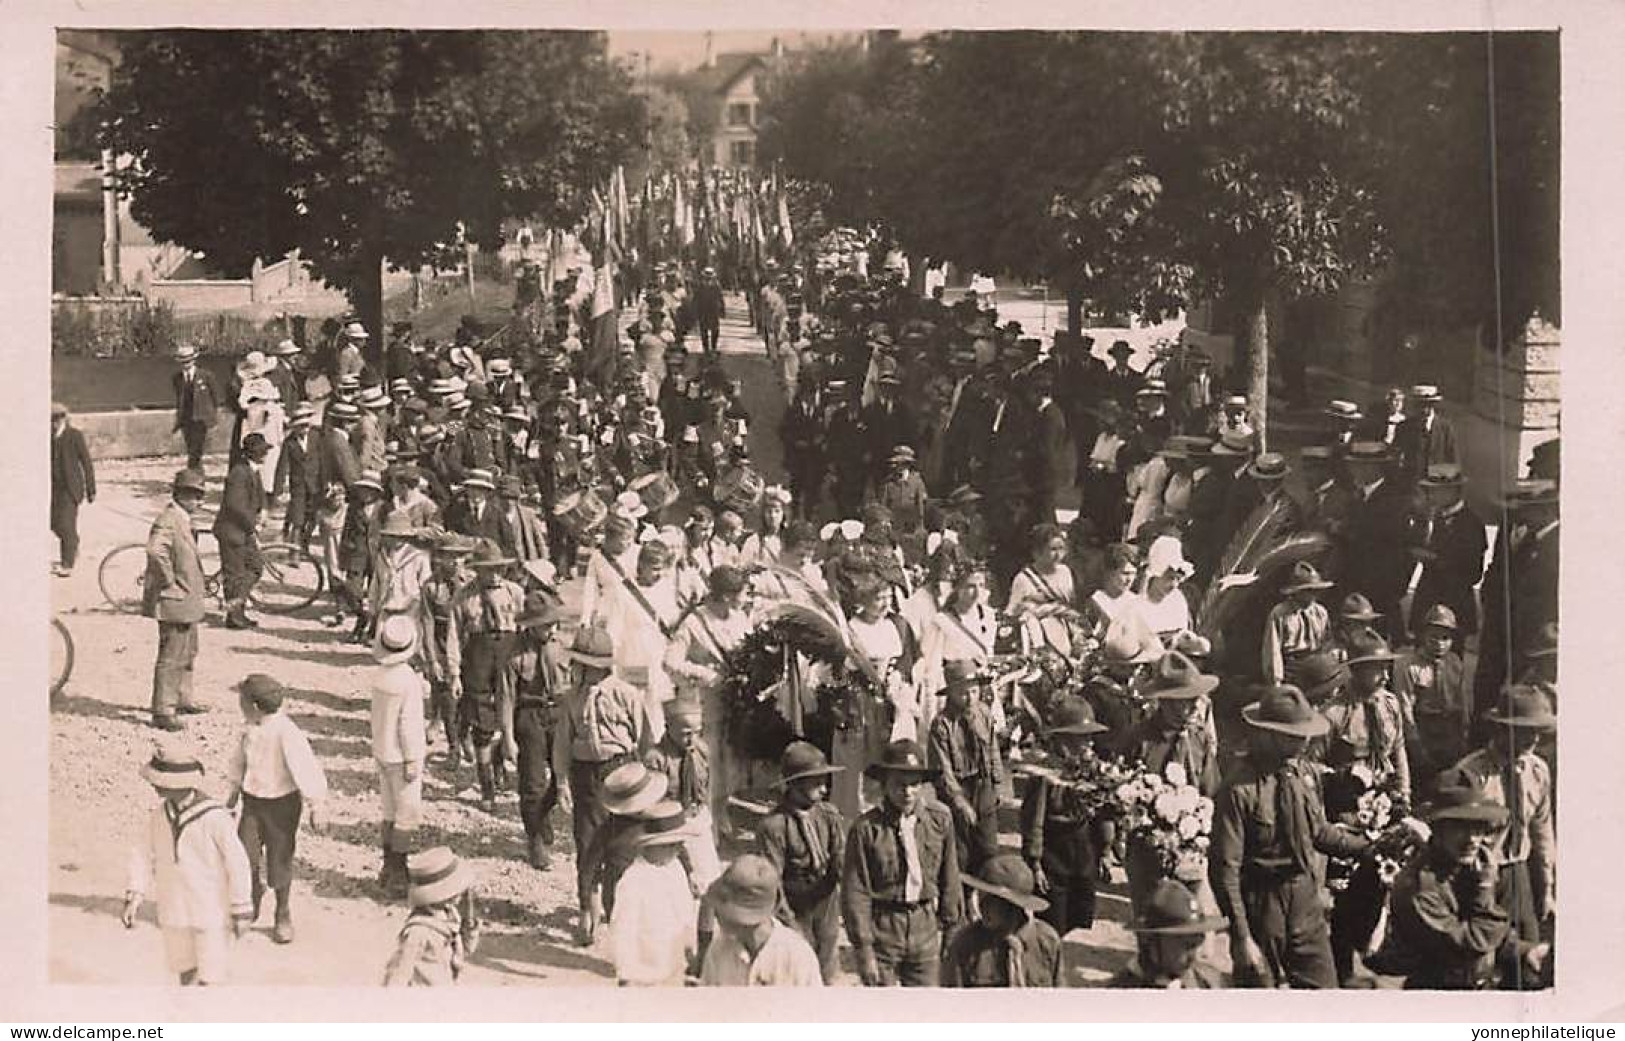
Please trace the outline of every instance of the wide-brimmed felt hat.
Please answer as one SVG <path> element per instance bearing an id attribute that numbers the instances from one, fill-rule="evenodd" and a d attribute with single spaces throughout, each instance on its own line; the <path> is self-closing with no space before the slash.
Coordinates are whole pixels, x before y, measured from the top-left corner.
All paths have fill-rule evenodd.
<path id="1" fill-rule="evenodd" d="M 1133 933 L 1151 935 L 1197 935 L 1219 931 L 1228 928 L 1228 918 L 1205 915 L 1197 899 L 1184 884 L 1175 879 L 1163 879 L 1155 887 L 1139 913 L 1128 927 Z"/>
<path id="2" fill-rule="evenodd" d="M 1290 468 L 1284 455 L 1273 452 L 1266 452 L 1258 455 L 1244 468 L 1247 475 L 1258 480 L 1283 480 L 1290 474 Z"/>
<path id="3" fill-rule="evenodd" d="M 469 563 L 472 568 L 497 568 L 506 567 L 515 563 L 515 559 L 505 555 L 497 543 L 489 539 L 481 539 Z"/>
<path id="4" fill-rule="evenodd" d="M 409 885 L 407 902 L 414 907 L 430 906 L 447 902 L 459 897 L 473 885 L 473 879 L 465 864 L 449 848 L 442 846 L 415 853 L 408 858 L 407 865 Z"/>
<path id="5" fill-rule="evenodd" d="M 1218 677 L 1202 673 L 1191 659 L 1178 651 L 1169 651 L 1159 659 L 1141 691 L 1143 696 L 1156 700 L 1187 700 L 1209 695 L 1217 688 L 1220 682 Z"/>
<path id="6" fill-rule="evenodd" d="M 1335 419 L 1352 422 L 1363 419 L 1364 415 L 1358 404 L 1344 400 L 1331 400 L 1324 410 L 1325 414 Z"/>
<path id="7" fill-rule="evenodd" d="M 1344 459 L 1350 463 L 1382 464 L 1390 461 L 1392 457 L 1390 446 L 1381 441 L 1362 440 L 1350 443 Z"/>
<path id="8" fill-rule="evenodd" d="M 372 650 L 376 661 L 381 665 L 393 665 L 408 661 L 413 657 L 418 648 L 419 632 L 417 623 L 410 615 L 390 615 L 379 624 Z"/>
<path id="9" fill-rule="evenodd" d="M 1040 912 L 1049 907 L 1049 902 L 1036 894 L 1036 884 L 1033 871 L 1018 854 L 1004 853 L 995 856 L 986 861 L 975 875 L 967 874 L 961 876 L 964 884 L 988 896 L 994 897 L 1032 913 Z"/>
<path id="10" fill-rule="evenodd" d="M 830 765 L 823 751 L 815 745 L 805 741 L 792 741 L 782 752 L 780 766 L 781 776 L 774 786 L 784 787 L 795 781 L 806 778 L 827 776 L 844 771 L 845 767 Z"/>
<path id="11" fill-rule="evenodd" d="M 1281 588 L 1282 595 L 1289 595 L 1295 592 L 1330 589 L 1334 583 L 1324 579 L 1311 562 L 1299 561 L 1293 566 Z"/>
<path id="12" fill-rule="evenodd" d="M 1134 353 L 1134 348 L 1126 341 L 1122 340 L 1118 340 L 1113 342 L 1107 350 L 1107 354 L 1112 357 L 1127 356 L 1132 356 Z"/>
<path id="13" fill-rule="evenodd" d="M 1375 611 L 1370 601 L 1363 593 L 1351 593 L 1344 597 L 1339 606 L 1338 613 L 1341 620 L 1352 621 L 1371 622 L 1383 617 L 1382 613 Z"/>
<path id="14" fill-rule="evenodd" d="M 1450 768 L 1438 775 L 1432 799 L 1423 810 L 1423 816 L 1430 822 L 1454 820 L 1480 825 L 1487 829 L 1503 826 L 1509 818 L 1508 809 L 1490 797 L 1481 779 L 1458 766 Z"/>
<path id="15" fill-rule="evenodd" d="M 614 664 L 614 641 L 608 629 L 601 625 L 592 625 L 578 628 L 568 654 L 572 661 L 599 669 L 611 669 Z"/>
<path id="16" fill-rule="evenodd" d="M 1420 629 L 1437 628 L 1455 632 L 1459 630 L 1459 623 L 1455 612 L 1445 604 L 1435 604 L 1425 613 L 1420 626 Z"/>
<path id="17" fill-rule="evenodd" d="M 916 741 L 904 739 L 892 742 L 886 746 L 880 757 L 865 770 L 865 774 L 878 779 L 889 773 L 905 774 L 921 780 L 937 777 L 939 771 L 928 766 L 925 755 Z"/>
<path id="18" fill-rule="evenodd" d="M 163 790 L 180 790 L 196 788 L 202 784 L 204 777 L 204 769 L 199 759 L 178 741 L 160 742 L 156 747 L 150 759 L 140 769 L 140 774 L 150 785 Z"/>
<path id="19" fill-rule="evenodd" d="M 708 889 L 705 895 L 705 901 L 717 919 L 730 924 L 746 927 L 757 925 L 772 918 L 776 912 L 782 880 L 778 869 L 767 857 L 747 852 L 736 858 Z"/>
<path id="20" fill-rule="evenodd" d="M 1489 721 L 1501 725 L 1522 728 L 1544 730 L 1554 729 L 1557 724 L 1557 717 L 1546 692 L 1539 687 L 1529 684 L 1512 684 L 1505 688 L 1499 703 L 1486 714 Z"/>
<path id="21" fill-rule="evenodd" d="M 1521 508 L 1544 505 L 1554 505 L 1560 502 L 1559 488 L 1557 482 L 1543 479 L 1519 479 L 1508 489 L 1503 499 L 1504 508 L 1514 511 Z"/>
<path id="22" fill-rule="evenodd" d="M 1362 628 L 1349 635 L 1346 641 L 1348 654 L 1345 664 L 1351 668 L 1359 664 L 1392 662 L 1395 658 L 1387 640 L 1374 630 L 1369 628 Z"/>
<path id="23" fill-rule="evenodd" d="M 206 494 L 206 482 L 204 474 L 196 469 L 188 468 L 177 472 L 172 481 L 171 489 L 173 494 L 185 492 L 201 495 Z"/>
<path id="24" fill-rule="evenodd" d="M 351 484 L 352 489 L 367 489 L 381 494 L 385 490 L 382 476 L 377 470 L 368 470 L 362 472 L 355 482 Z"/>
<path id="25" fill-rule="evenodd" d="M 1111 729 L 1096 720 L 1092 706 L 1082 697 L 1068 696 L 1059 700 L 1053 711 L 1050 723 L 1045 728 L 1045 735 L 1090 735 L 1104 733 Z"/>
<path id="26" fill-rule="evenodd" d="M 554 598 L 544 593 L 535 592 L 526 597 L 523 608 L 516 622 L 517 627 L 521 629 L 538 628 L 558 623 L 562 618 L 562 611 Z"/>
<path id="27" fill-rule="evenodd" d="M 1326 718 L 1313 708 L 1304 694 L 1298 687 L 1288 684 L 1262 687 L 1260 699 L 1244 707 L 1242 713 L 1244 720 L 1256 728 L 1302 737 L 1315 737 L 1325 734 L 1330 727 Z"/>
<path id="28" fill-rule="evenodd" d="M 634 844 L 639 848 L 660 845 L 680 845 L 688 841 L 695 833 L 691 827 L 681 805 L 673 800 L 663 800 L 639 813 L 642 828 Z"/>
<path id="29" fill-rule="evenodd" d="M 405 512 L 396 511 L 390 513 L 379 530 L 380 536 L 407 539 L 418 538 L 422 532 L 420 528 L 412 522 L 409 516 Z"/>
<path id="30" fill-rule="evenodd" d="M 1337 689 L 1346 684 L 1349 678 L 1349 669 L 1339 656 L 1327 649 L 1304 655 L 1296 664 L 1296 684 L 1311 702 L 1322 701 Z"/>
<path id="31" fill-rule="evenodd" d="M 609 812 L 624 816 L 639 815 L 665 798 L 669 785 L 667 776 L 663 773 L 651 771 L 642 763 L 633 761 L 616 768 L 603 778 L 601 793 L 602 804 Z"/>

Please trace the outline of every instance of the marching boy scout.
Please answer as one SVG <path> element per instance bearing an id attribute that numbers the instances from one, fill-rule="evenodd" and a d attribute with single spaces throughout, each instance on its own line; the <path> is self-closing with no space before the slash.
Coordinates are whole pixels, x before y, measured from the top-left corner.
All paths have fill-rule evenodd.
<path id="1" fill-rule="evenodd" d="M 944 664 L 945 687 L 945 710 L 932 721 L 930 733 L 930 759 L 938 771 L 936 786 L 941 803 L 952 811 L 961 870 L 976 871 L 998 851 L 997 822 L 998 801 L 997 790 L 1003 774 L 991 716 L 979 698 L 980 684 L 973 661 L 949 661 Z"/>
<path id="2" fill-rule="evenodd" d="M 782 876 L 782 896 L 793 925 L 815 949 L 824 983 L 832 984 L 838 975 L 839 890 L 848 828 L 843 815 L 828 800 L 831 776 L 845 768 L 829 765 L 822 750 L 807 742 L 795 741 L 781 755 L 781 801 L 774 811 L 758 823 L 757 832 L 761 852 Z"/>
<path id="3" fill-rule="evenodd" d="M 943 932 L 963 918 L 963 894 L 951 815 L 945 809 L 924 803 L 925 786 L 934 776 L 915 741 L 893 741 L 866 773 L 884 786 L 884 799 L 855 822 L 848 839 L 843 880 L 843 906 L 846 928 L 856 953 L 859 975 L 866 986 L 934 987 L 938 985 Z"/>

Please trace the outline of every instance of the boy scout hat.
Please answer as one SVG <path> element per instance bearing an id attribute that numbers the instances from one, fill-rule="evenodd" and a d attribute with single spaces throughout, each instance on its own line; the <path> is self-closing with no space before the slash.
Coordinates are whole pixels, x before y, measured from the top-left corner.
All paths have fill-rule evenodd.
<path id="1" fill-rule="evenodd" d="M 1088 735 L 1104 733 L 1110 729 L 1096 721 L 1092 707 L 1087 701 L 1079 697 L 1066 697 L 1061 700 L 1054 711 L 1053 722 L 1045 731 L 1046 735 Z"/>
<path id="2" fill-rule="evenodd" d="M 1428 821 L 1454 820 L 1477 824 L 1489 828 L 1499 827 L 1505 824 L 1509 816 L 1507 808 L 1493 801 L 1489 796 L 1480 779 L 1459 767 L 1452 767 L 1439 775 L 1435 787 L 1434 797 L 1423 812 Z"/>
<path id="3" fill-rule="evenodd" d="M 1330 727 L 1326 718 L 1313 708 L 1301 690 L 1293 685 L 1264 686 L 1260 699 L 1244 707 L 1242 711 L 1243 718 L 1251 725 L 1259 729 L 1301 737 L 1315 737 L 1325 734 Z"/>
<path id="4" fill-rule="evenodd" d="M 542 593 L 533 593 L 526 597 L 523 610 L 516 622 L 517 627 L 521 629 L 531 629 L 556 624 L 560 621 L 562 614 L 554 598 Z"/>
<path id="5" fill-rule="evenodd" d="M 846 767 L 830 765 L 823 751 L 815 745 L 805 741 L 792 741 L 785 749 L 781 756 L 781 776 L 775 787 L 786 787 L 792 782 L 806 778 L 827 776 L 844 771 Z"/>
<path id="6" fill-rule="evenodd" d="M 184 492 L 188 492 L 202 495 L 206 493 L 205 477 L 201 471 L 194 469 L 188 468 L 177 472 L 172 482 L 172 494 L 178 494 Z"/>
<path id="7" fill-rule="evenodd" d="M 1351 668 L 1359 664 L 1392 662 L 1395 657 L 1386 639 L 1370 628 L 1363 628 L 1348 637 L 1348 657 L 1345 663 Z"/>
<path id="8" fill-rule="evenodd" d="M 1033 872 L 1018 854 L 1004 853 L 990 858 L 975 876 L 967 874 L 961 877 L 964 884 L 982 893 L 1004 901 L 1029 912 L 1040 912 L 1049 907 L 1048 901 L 1035 894 L 1036 885 Z"/>
<path id="9" fill-rule="evenodd" d="M 1437 628 L 1454 632 L 1459 630 L 1458 620 L 1454 610 L 1443 604 L 1436 604 L 1427 611 L 1422 621 L 1422 629 Z"/>
<path id="10" fill-rule="evenodd" d="M 1159 659 L 1142 693 L 1146 697 L 1158 700 L 1190 700 L 1210 694 L 1219 686 L 1219 677 L 1203 674 L 1187 656 L 1177 651 L 1170 651 Z"/>
<path id="11" fill-rule="evenodd" d="M 1351 593 L 1343 599 L 1339 608 L 1339 617 L 1346 621 L 1352 621 L 1371 622 L 1381 618 L 1383 614 L 1375 611 L 1369 599 L 1360 593 Z"/>
<path id="12" fill-rule="evenodd" d="M 936 777 L 940 772 L 927 766 L 925 757 L 917 742 L 905 739 L 891 742 L 882 753 L 879 759 L 865 770 L 866 775 L 878 779 L 889 773 L 900 773 L 921 780 Z"/>
<path id="13" fill-rule="evenodd" d="M 1301 561 L 1294 565 L 1281 589 L 1282 595 L 1289 595 L 1296 592 L 1322 590 L 1331 588 L 1333 583 L 1324 579 L 1313 565 L 1306 561 Z"/>
<path id="14" fill-rule="evenodd" d="M 1487 712 L 1487 717 L 1491 722 L 1510 727 L 1544 730 L 1554 729 L 1558 722 L 1547 693 L 1538 686 L 1524 684 L 1514 684 L 1505 688 L 1501 703 Z"/>
<path id="15" fill-rule="evenodd" d="M 1155 887 L 1141 912 L 1129 926 L 1131 931 L 1140 934 L 1163 935 L 1196 935 L 1218 931 L 1228 927 L 1228 918 L 1204 915 L 1196 898 L 1185 885 L 1175 879 L 1164 879 Z"/>
<path id="16" fill-rule="evenodd" d="M 748 853 L 737 857 L 707 891 L 705 900 L 719 921 L 742 926 L 753 926 L 772 918 L 776 911 L 781 883 L 780 871 L 769 859 L 757 854 Z"/>
<path id="17" fill-rule="evenodd" d="M 614 663 L 614 646 L 613 639 L 608 630 L 599 624 L 578 629 L 569 652 L 570 660 L 596 669 L 611 669 Z"/>
<path id="18" fill-rule="evenodd" d="M 1312 703 L 1321 701 L 1347 682 L 1350 674 L 1347 665 L 1334 654 L 1324 650 L 1310 653 L 1297 662 L 1297 684 Z"/>

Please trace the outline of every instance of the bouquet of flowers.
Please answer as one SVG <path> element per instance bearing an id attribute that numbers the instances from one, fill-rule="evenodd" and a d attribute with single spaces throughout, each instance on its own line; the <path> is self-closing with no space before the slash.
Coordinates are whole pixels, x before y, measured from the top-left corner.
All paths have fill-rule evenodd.
<path id="1" fill-rule="evenodd" d="M 1355 763 L 1335 776 L 1326 786 L 1328 813 L 1374 842 L 1387 833 L 1403 814 L 1404 800 L 1392 778 L 1380 780 L 1365 763 Z M 1327 886 L 1333 892 L 1347 892 L 1362 862 L 1345 858 L 1334 858 L 1328 863 Z M 1385 849 L 1371 857 L 1376 880 L 1384 890 L 1391 886 L 1403 866 L 1401 861 Z"/>
<path id="2" fill-rule="evenodd" d="M 721 702 L 724 731 L 729 741 L 744 758 L 752 760 L 774 760 L 795 735 L 779 704 L 790 655 L 800 654 L 817 665 L 838 666 L 845 658 L 845 650 L 818 630 L 788 617 L 761 624 L 749 634 L 725 660 Z"/>
<path id="3" fill-rule="evenodd" d="M 1212 826 L 1214 807 L 1212 800 L 1200 794 L 1181 764 L 1171 761 L 1162 773 L 1149 770 L 1137 771 L 1114 791 L 1120 805 L 1124 829 L 1128 836 L 1145 842 L 1157 851 L 1164 873 L 1169 877 L 1188 877 L 1204 873 Z"/>
<path id="4" fill-rule="evenodd" d="M 1087 746 L 1065 752 L 1053 751 L 1035 753 L 1032 757 L 1012 762 L 1012 772 L 1040 779 L 1067 790 L 1070 810 L 1080 816 L 1112 818 L 1118 814 L 1119 805 L 1116 793 L 1122 784 L 1132 775 L 1132 771 L 1118 760 L 1102 756 Z"/>

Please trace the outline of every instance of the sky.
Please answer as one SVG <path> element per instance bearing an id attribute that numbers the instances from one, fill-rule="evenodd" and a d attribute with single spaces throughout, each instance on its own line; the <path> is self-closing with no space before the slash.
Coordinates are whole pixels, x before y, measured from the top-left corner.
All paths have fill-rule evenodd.
<path id="1" fill-rule="evenodd" d="M 611 54 L 618 57 L 641 53 L 650 53 L 652 71 L 672 68 L 687 69 L 699 66 L 705 55 L 705 32 L 689 32 L 609 30 L 609 47 Z M 740 51 L 768 52 L 774 37 L 781 39 L 787 49 L 794 50 L 825 41 L 834 34 L 826 31 L 811 32 L 795 29 L 776 31 L 721 31 L 713 33 L 713 53 Z"/>

